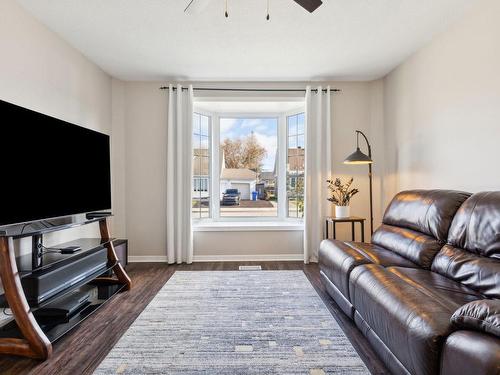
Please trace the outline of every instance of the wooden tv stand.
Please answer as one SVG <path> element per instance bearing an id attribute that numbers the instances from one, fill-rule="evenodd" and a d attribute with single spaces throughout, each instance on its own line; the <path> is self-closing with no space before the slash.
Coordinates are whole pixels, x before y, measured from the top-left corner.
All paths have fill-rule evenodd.
<path id="1" fill-rule="evenodd" d="M 52 350 L 52 343 L 58 339 L 81 322 L 117 293 L 131 288 L 131 281 L 118 259 L 113 244 L 108 225 L 107 216 L 94 219 L 85 219 L 76 222 L 69 219 L 41 226 L 35 230 L 25 231 L 26 225 L 16 226 L 0 232 L 0 276 L 5 293 L 4 297 L 6 304 L 11 309 L 14 320 L 0 328 L 0 354 L 18 355 L 38 359 L 45 359 L 51 356 Z M 22 277 L 28 272 L 23 267 L 20 257 L 16 259 L 13 243 L 15 239 L 43 234 L 82 225 L 99 222 L 100 233 L 101 239 L 82 239 L 81 242 L 85 244 L 80 251 L 92 251 L 92 246 L 106 247 L 108 263 L 105 271 L 112 271 L 113 276 L 102 276 L 101 269 L 97 275 L 91 275 L 78 283 L 62 291 L 40 304 L 28 304 L 21 282 Z M 63 296 L 72 291 L 87 284 L 95 285 L 98 290 L 98 297 L 91 301 L 89 305 L 67 322 L 54 324 L 41 324 L 35 318 L 32 311 Z M 58 257 L 53 255 L 41 264 L 46 268 L 58 262 Z M 19 270 L 18 263 L 22 264 Z M 78 243 L 77 239 L 72 243 Z"/>

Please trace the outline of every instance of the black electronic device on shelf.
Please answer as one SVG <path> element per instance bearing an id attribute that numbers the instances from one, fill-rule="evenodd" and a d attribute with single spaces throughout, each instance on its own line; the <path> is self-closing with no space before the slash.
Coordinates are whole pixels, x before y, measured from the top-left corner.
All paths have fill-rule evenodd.
<path id="1" fill-rule="evenodd" d="M 86 219 L 90 219 L 89 220 L 101 218 L 110 216 L 113 214 L 110 212 L 91 212 L 86 214 Z"/>
<path id="2" fill-rule="evenodd" d="M 70 318 L 87 306 L 91 303 L 90 300 L 92 296 L 97 296 L 97 287 L 90 285 L 86 285 L 78 289 L 72 291 L 66 295 L 60 298 L 55 300 L 41 308 L 35 310 L 34 315 L 37 320 L 43 323 L 64 322 L 68 322 Z"/>

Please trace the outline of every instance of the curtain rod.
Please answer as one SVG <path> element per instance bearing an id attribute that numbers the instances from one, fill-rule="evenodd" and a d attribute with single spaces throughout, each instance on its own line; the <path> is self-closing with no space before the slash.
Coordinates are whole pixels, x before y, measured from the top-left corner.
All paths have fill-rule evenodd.
<path id="1" fill-rule="evenodd" d="M 204 88 L 198 87 L 200 88 L 193 88 L 194 91 L 228 91 L 251 92 L 306 92 L 306 89 L 270 89 L 262 88 L 264 89 L 246 88 Z M 341 92 L 341 89 L 330 89 L 331 92 Z M 162 86 L 159 90 L 166 90 L 170 87 L 166 86 Z M 319 89 L 311 89 L 312 92 L 317 92 Z M 182 90 L 186 90 L 189 88 L 183 87 Z M 323 92 L 327 92 L 327 89 L 322 89 Z M 174 92 L 178 87 L 173 87 Z"/>

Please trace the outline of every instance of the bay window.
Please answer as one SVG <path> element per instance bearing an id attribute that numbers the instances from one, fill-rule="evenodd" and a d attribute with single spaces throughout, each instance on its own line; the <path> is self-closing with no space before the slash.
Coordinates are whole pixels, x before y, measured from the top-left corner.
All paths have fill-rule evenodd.
<path id="1" fill-rule="evenodd" d="M 305 139 L 305 121 L 302 103 L 292 103 L 299 110 L 290 112 L 290 102 L 286 111 L 276 112 L 252 111 L 248 113 L 232 111 L 228 112 L 211 111 L 209 105 L 195 107 L 193 118 L 193 177 L 192 188 L 193 220 L 230 221 L 253 221 L 300 220 L 303 216 Z M 262 103 L 255 103 L 256 108 Z M 250 107 L 247 101 L 245 108 Z M 214 108 L 220 109 L 220 104 Z"/>

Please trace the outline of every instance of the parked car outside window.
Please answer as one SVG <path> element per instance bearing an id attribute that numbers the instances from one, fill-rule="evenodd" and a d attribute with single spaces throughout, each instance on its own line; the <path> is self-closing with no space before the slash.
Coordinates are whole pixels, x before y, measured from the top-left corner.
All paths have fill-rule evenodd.
<path id="1" fill-rule="evenodd" d="M 222 205 L 240 205 L 240 198 L 241 194 L 238 189 L 226 189 L 226 190 L 223 194 Z"/>

